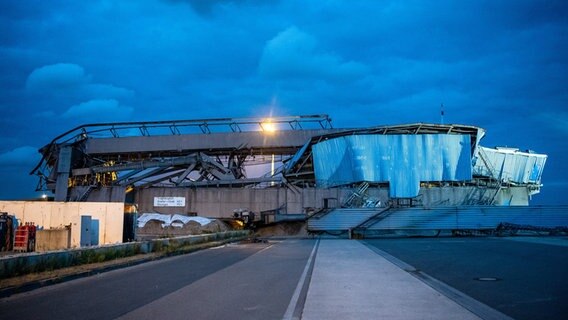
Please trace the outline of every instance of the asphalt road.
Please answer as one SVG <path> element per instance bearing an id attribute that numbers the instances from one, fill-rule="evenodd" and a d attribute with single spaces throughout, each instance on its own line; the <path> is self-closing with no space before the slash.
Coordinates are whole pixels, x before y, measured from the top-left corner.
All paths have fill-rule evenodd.
<path id="1" fill-rule="evenodd" d="M 565 244 L 564 246 L 554 245 L 553 240 L 548 243 L 534 243 L 518 237 L 517 241 L 500 238 L 426 238 L 365 240 L 368 244 L 376 247 L 485 304 L 515 319 L 568 319 L 568 245 L 568 239 L 564 238 L 555 239 L 556 244 Z M 497 278 L 497 281 L 479 281 L 478 278 Z"/>
<path id="2" fill-rule="evenodd" d="M 264 244 L 235 244 L 121 269 L 36 290 L 0 300 L 0 319 L 114 319 L 120 317 L 130 319 L 281 319 L 286 311 L 315 242 L 311 240 L 291 240 L 280 243 Z"/>
<path id="3" fill-rule="evenodd" d="M 487 314 L 484 304 L 515 319 L 568 319 L 568 238 L 552 238 L 532 239 L 517 237 L 515 241 L 499 238 L 432 238 L 357 240 L 322 240 L 292 239 L 267 243 L 233 244 L 108 272 L 47 287 L 0 299 L 0 319 L 289 319 L 303 315 L 314 320 L 325 314 L 327 319 L 368 318 L 372 315 L 390 314 L 389 319 L 425 318 L 448 319 L 457 318 L 444 310 L 453 310 L 454 314 L 469 314 L 458 306 L 459 302 L 422 278 L 416 279 L 417 270 L 473 298 L 468 302 L 475 310 L 464 307 L 482 318 Z M 388 254 L 408 265 L 390 263 Z"/>

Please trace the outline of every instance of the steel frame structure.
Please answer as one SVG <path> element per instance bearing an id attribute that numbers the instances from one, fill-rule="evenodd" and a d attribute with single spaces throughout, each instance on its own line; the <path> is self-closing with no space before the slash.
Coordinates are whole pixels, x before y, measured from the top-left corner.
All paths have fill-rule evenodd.
<path id="1" fill-rule="evenodd" d="M 354 129 L 334 129 L 328 115 L 309 115 L 303 116 L 259 118 L 228 118 L 191 120 L 89 124 L 77 127 L 58 136 L 39 150 L 43 158 L 31 172 L 39 177 L 37 190 L 49 190 L 55 193 L 55 201 L 88 201 L 91 192 L 101 187 L 117 187 L 130 191 L 149 187 L 174 188 L 227 187 L 267 187 L 284 185 L 294 190 L 298 187 L 316 187 L 313 163 L 312 146 L 323 140 L 352 135 L 466 134 L 470 136 L 472 159 L 476 157 L 485 162 L 484 155 L 478 151 L 479 142 L 485 134 L 484 129 L 474 126 L 415 123 L 402 125 L 391 125 Z M 475 176 L 472 181 L 456 182 L 439 181 L 420 183 L 426 187 L 442 187 L 455 184 L 462 185 L 481 186 L 497 195 L 500 189 L 506 185 L 490 176 Z M 258 176 L 248 176 L 246 168 L 252 165 L 272 163 L 276 161 L 284 165 L 274 171 Z M 373 187 L 385 187 L 386 183 L 373 183 Z M 489 166 L 489 172 L 495 171 Z"/>
<path id="2" fill-rule="evenodd" d="M 37 189 L 54 191 L 56 201 L 86 201 L 91 191 L 102 186 L 120 186 L 130 190 L 156 185 L 175 187 L 195 187 L 220 184 L 225 185 L 254 186 L 268 183 L 272 185 L 283 182 L 281 178 L 270 176 L 247 178 L 246 165 L 271 161 L 267 158 L 277 156 L 282 161 L 293 155 L 310 137 L 337 131 L 332 126 L 330 117 L 326 115 L 303 115 L 305 116 L 203 119 L 191 120 L 88 124 L 76 127 L 56 137 L 39 151 L 43 158 L 30 173 L 39 176 Z M 87 192 L 70 199 L 70 189 L 75 187 L 87 187 Z"/>

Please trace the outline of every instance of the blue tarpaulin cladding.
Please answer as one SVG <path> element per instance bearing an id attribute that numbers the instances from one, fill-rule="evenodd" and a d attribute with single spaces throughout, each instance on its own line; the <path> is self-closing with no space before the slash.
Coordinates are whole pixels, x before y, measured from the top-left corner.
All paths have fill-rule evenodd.
<path id="1" fill-rule="evenodd" d="M 359 135 L 345 136 L 327 140 L 316 144 L 312 146 L 316 181 L 319 186 L 326 187 L 363 181 L 374 182 L 388 182 L 390 187 L 390 196 L 396 198 L 408 198 L 418 196 L 421 181 L 464 181 L 472 179 L 470 135 L 433 134 L 421 134 L 419 135 Z"/>

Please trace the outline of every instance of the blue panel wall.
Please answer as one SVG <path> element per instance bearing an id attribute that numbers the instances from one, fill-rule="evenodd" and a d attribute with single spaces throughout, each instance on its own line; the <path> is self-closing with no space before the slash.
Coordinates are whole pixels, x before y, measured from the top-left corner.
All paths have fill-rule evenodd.
<path id="1" fill-rule="evenodd" d="M 396 198 L 405 198 L 418 196 L 420 181 L 464 181 L 472 179 L 470 135 L 422 134 L 424 135 L 361 135 L 345 136 L 327 140 L 312 146 L 316 181 L 319 186 L 326 187 L 362 181 L 375 182 L 388 182 L 390 186 L 390 196 Z"/>

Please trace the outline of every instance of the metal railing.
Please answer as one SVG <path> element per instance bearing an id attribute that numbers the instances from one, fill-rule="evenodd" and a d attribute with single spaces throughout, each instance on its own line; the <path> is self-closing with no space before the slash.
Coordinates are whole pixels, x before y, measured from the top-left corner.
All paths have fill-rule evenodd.
<path id="1" fill-rule="evenodd" d="M 331 118 L 325 114 L 319 115 L 308 115 L 277 117 L 222 118 L 165 121 L 131 122 L 99 123 L 80 125 L 57 136 L 39 151 L 44 155 L 39 162 L 29 174 L 35 174 L 45 161 L 49 153 L 56 150 L 55 146 L 79 141 L 92 137 L 101 138 L 117 138 L 127 136 L 175 135 L 190 134 L 205 134 L 230 132 L 289 130 L 301 130 L 311 128 L 315 126 L 320 129 L 332 129 Z"/>

